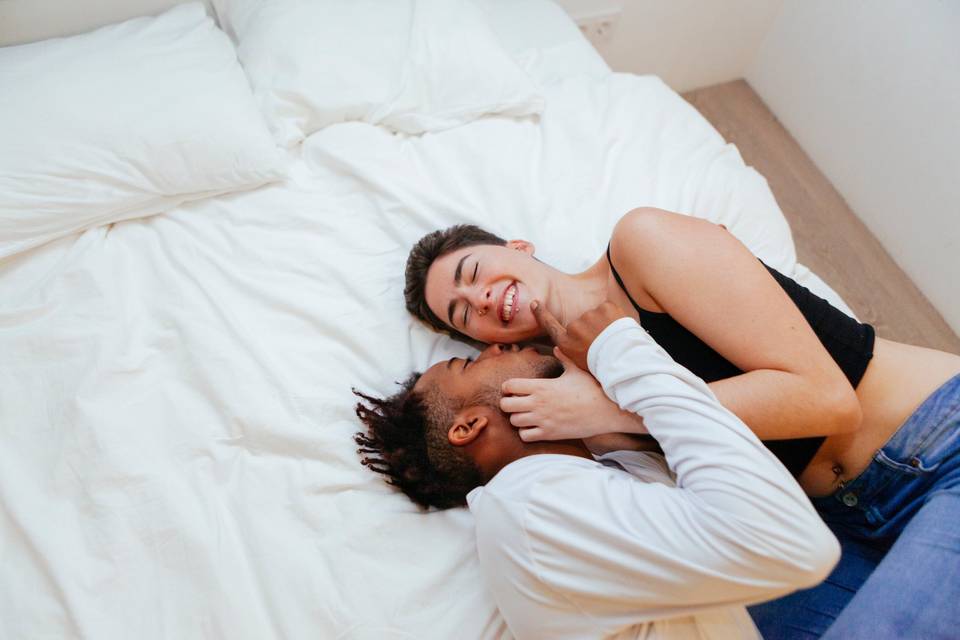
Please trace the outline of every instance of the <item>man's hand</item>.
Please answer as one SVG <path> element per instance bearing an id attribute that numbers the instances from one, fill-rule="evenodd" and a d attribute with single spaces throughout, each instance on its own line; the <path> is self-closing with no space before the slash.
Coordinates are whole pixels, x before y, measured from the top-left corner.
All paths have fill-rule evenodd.
<path id="1" fill-rule="evenodd" d="M 511 425 L 519 428 L 519 436 L 526 442 L 542 440 L 561 440 L 592 437 L 601 434 L 620 432 L 643 433 L 645 429 L 639 416 L 623 411 L 607 397 L 599 384 L 589 373 L 579 368 L 556 347 L 554 353 L 563 364 L 566 371 L 557 379 L 528 379 L 516 378 L 505 381 L 501 387 L 503 395 L 500 401 L 501 410 L 510 414 Z"/>
<path id="2" fill-rule="evenodd" d="M 605 328 L 618 319 L 627 316 L 620 308 L 610 302 L 605 302 L 580 316 L 565 328 L 539 301 L 533 300 L 530 306 L 531 310 L 541 327 L 563 354 L 581 369 L 587 370 L 587 354 L 592 343 Z"/>
<path id="3" fill-rule="evenodd" d="M 521 439 L 527 441 L 587 438 L 601 434 L 620 432 L 644 433 L 645 429 L 639 416 L 621 410 L 604 393 L 600 386 L 587 370 L 587 352 L 594 339 L 612 322 L 626 315 L 611 303 L 607 302 L 584 314 L 565 328 L 543 305 L 534 300 L 530 307 L 538 322 L 556 346 L 554 353 L 564 366 L 565 372 L 557 379 L 511 379 L 503 382 L 500 409 L 510 414 L 510 422 L 518 428 Z"/>

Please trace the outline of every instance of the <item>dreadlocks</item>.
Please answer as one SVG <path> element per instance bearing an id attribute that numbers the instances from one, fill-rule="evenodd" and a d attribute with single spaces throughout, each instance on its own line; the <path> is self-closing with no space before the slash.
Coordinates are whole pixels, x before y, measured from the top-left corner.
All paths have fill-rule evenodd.
<path id="1" fill-rule="evenodd" d="M 421 374 L 415 372 L 402 384 L 399 392 L 385 399 L 375 398 L 353 389 L 354 393 L 368 404 L 358 402 L 355 413 L 368 429 L 367 433 L 356 433 L 355 438 L 364 465 L 385 476 L 388 483 L 398 487 L 414 502 L 422 507 L 434 507 L 442 509 L 465 505 L 467 492 L 483 483 L 480 471 L 471 459 L 447 441 L 447 431 L 458 408 L 437 390 L 416 393 L 413 389 Z"/>

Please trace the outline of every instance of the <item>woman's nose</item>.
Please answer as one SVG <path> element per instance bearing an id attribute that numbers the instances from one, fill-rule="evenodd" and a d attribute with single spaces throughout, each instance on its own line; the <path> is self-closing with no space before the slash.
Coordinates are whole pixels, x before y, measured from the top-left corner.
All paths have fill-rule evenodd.
<path id="1" fill-rule="evenodd" d="M 489 287 L 485 287 L 477 290 L 472 303 L 478 314 L 482 316 L 490 312 L 494 309 L 494 300 L 492 294 L 492 289 Z"/>

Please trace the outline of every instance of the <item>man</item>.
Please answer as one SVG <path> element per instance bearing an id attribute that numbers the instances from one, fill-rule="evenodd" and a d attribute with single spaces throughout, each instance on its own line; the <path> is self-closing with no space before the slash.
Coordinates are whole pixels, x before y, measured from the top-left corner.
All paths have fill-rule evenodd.
<path id="1" fill-rule="evenodd" d="M 556 359 L 528 348 L 491 346 L 475 360 L 451 359 L 409 379 L 400 393 L 388 399 L 365 398 L 370 406 L 358 405 L 358 414 L 370 431 L 358 436 L 365 462 L 421 505 L 445 508 L 467 503 L 475 518 L 482 574 L 511 630 L 517 638 L 714 638 L 759 637 L 743 606 L 821 582 L 838 560 L 839 546 L 790 475 L 739 419 L 721 406 L 703 381 L 672 361 L 633 319 L 627 318 L 608 302 L 563 328 L 534 302 L 530 307 L 558 345 L 567 368 L 588 367 L 614 404 L 598 403 L 597 414 L 614 416 L 623 409 L 642 418 L 629 423 L 636 432 L 650 432 L 664 453 L 614 451 L 595 460 L 580 440 L 525 442 L 501 409 L 503 381 L 513 378 L 557 377 L 564 366 Z M 581 437 L 596 434 L 602 421 L 590 420 Z"/>

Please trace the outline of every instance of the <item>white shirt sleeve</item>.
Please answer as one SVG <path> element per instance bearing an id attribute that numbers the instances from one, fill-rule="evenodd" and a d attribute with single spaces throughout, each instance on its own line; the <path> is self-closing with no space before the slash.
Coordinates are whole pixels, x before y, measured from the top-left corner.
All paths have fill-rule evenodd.
<path id="1" fill-rule="evenodd" d="M 721 406 L 704 382 L 673 361 L 634 320 L 624 318 L 612 324 L 595 340 L 588 354 L 589 367 L 608 395 L 622 408 L 642 415 L 647 429 L 659 441 L 677 486 L 640 481 L 627 473 L 572 456 L 549 456 L 556 459 L 523 476 L 521 464 L 498 484 L 495 477 L 477 503 L 478 544 L 485 567 L 484 574 L 498 573 L 492 584 L 497 602 L 516 637 L 560 637 L 609 633 L 635 624 L 703 613 L 721 607 L 754 603 L 820 582 L 840 557 L 838 544 L 789 473 L 736 416 Z M 525 487 L 521 498 L 511 494 L 509 485 Z"/>

